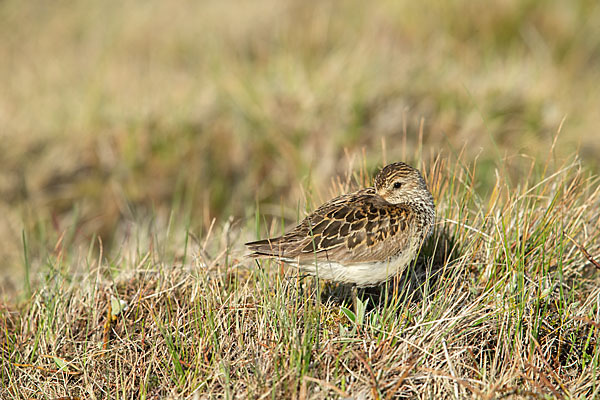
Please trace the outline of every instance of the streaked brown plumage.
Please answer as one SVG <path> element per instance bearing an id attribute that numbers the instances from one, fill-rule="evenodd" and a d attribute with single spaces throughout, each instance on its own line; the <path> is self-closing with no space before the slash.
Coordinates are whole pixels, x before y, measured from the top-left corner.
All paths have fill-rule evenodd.
<path id="1" fill-rule="evenodd" d="M 424 240 L 431 232 L 435 216 L 435 209 L 433 199 L 419 171 L 404 163 L 399 162 L 385 166 L 375 178 L 374 186 L 337 197 L 323 204 L 288 233 L 283 236 L 247 243 L 253 257 L 272 257 L 297 266 L 303 271 L 330 280 L 362 286 L 376 285 L 401 272 L 416 255 Z"/>

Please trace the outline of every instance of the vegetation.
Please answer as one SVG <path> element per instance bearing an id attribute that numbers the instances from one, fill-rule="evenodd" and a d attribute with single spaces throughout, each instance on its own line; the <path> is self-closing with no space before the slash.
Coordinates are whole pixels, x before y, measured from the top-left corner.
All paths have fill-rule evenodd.
<path id="1" fill-rule="evenodd" d="M 337 2 L 159 2 L 31 3 L 8 0 L 0 3 L 0 75 L 4 78 L 0 110 L 0 399 L 108 398 L 486 398 L 600 398 L 598 331 L 600 324 L 600 190 L 597 159 L 600 94 L 595 88 L 600 78 L 600 7 L 596 1 L 552 2 L 509 0 L 495 3 Z M 404 159 L 423 171 L 436 201 L 438 216 L 435 232 L 409 271 L 381 287 L 364 290 L 355 315 L 347 288 L 299 276 L 293 269 L 268 261 L 255 264 L 244 257 L 243 242 L 284 230 L 317 205 L 336 194 L 367 183 L 382 163 Z"/>

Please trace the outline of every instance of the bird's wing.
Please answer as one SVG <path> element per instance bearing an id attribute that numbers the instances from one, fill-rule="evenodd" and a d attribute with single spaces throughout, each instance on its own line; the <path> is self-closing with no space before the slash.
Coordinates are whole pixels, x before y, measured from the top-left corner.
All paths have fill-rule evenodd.
<path id="1" fill-rule="evenodd" d="M 414 214 L 410 208 L 404 205 L 394 205 L 387 202 L 375 193 L 373 187 L 337 197 L 325 203 L 306 218 L 297 226 L 285 235 L 246 244 L 253 253 L 253 257 L 275 257 L 290 261 L 309 262 L 328 260 L 344 263 L 348 261 L 361 262 L 380 261 L 400 252 L 409 245 L 410 230 L 413 225 Z"/>

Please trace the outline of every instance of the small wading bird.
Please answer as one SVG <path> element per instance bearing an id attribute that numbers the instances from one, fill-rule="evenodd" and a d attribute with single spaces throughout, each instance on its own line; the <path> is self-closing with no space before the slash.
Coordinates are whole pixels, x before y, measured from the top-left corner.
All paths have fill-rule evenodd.
<path id="1" fill-rule="evenodd" d="M 275 258 L 297 267 L 305 273 L 340 283 L 353 284 L 352 297 L 356 309 L 356 287 L 375 286 L 402 272 L 415 257 L 426 238 L 431 234 L 435 216 L 435 207 L 433 199 L 420 172 L 405 163 L 398 162 L 385 166 L 375 177 L 374 186 L 339 196 L 323 204 L 289 232 L 282 236 L 246 243 L 247 247 L 253 252 L 250 256 Z"/>

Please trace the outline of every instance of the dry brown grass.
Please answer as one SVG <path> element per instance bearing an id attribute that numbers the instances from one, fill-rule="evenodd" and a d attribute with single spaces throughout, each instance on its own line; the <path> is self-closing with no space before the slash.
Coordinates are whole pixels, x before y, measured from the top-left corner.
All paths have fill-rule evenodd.
<path id="1" fill-rule="evenodd" d="M 114 234 L 120 224 L 177 208 L 189 213 L 190 227 L 198 234 L 213 218 L 242 217 L 253 211 L 254 202 L 279 205 L 281 198 L 291 203 L 299 197 L 298 181 L 321 188 L 348 167 L 344 155 L 366 153 L 370 170 L 380 164 L 381 139 L 385 138 L 390 158 L 413 161 L 421 133 L 425 153 L 453 154 L 468 143 L 465 159 L 479 158 L 478 190 L 486 191 L 494 185 L 493 168 L 501 156 L 522 153 L 537 157 L 549 144 L 563 118 L 567 117 L 557 152 L 561 157 L 578 151 L 589 166 L 597 165 L 600 92 L 595 89 L 600 78 L 598 61 L 600 9 L 596 0 L 557 2 L 508 0 L 478 5 L 466 0 L 426 5 L 409 1 L 356 2 L 242 1 L 214 2 L 105 1 L 88 3 L 56 2 L 51 5 L 8 0 L 0 3 L 0 155 L 0 244 L 2 287 L 19 286 L 22 275 L 22 230 L 30 232 L 30 248 L 57 241 L 52 231 L 76 230 L 75 239 L 85 246 L 95 234 L 101 236 L 107 249 L 112 247 Z"/>
<path id="2" fill-rule="evenodd" d="M 1 314 L 2 398 L 124 398 L 207 397 L 320 399 L 333 397 L 376 398 L 595 398 L 600 392 L 596 377 L 600 353 L 598 346 L 600 275 L 598 268 L 586 255 L 598 254 L 600 190 L 597 177 L 584 172 L 578 160 L 561 165 L 532 165 L 532 174 L 509 186 L 500 171 L 491 198 L 482 200 L 472 189 L 474 170 L 456 162 L 437 161 L 426 170 L 439 208 L 439 224 L 412 271 L 381 288 L 365 291 L 358 315 L 351 313 L 342 287 L 317 285 L 272 262 L 258 266 L 241 256 L 240 243 L 250 236 L 234 226 L 216 227 L 201 241 L 191 240 L 178 223 L 163 221 L 122 238 L 121 255 L 114 259 L 74 253 L 61 246 L 43 262 L 44 282 L 36 287 L 31 299 L 17 308 L 4 308 Z M 128 306 L 119 313 L 118 299 Z"/>

